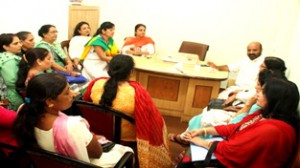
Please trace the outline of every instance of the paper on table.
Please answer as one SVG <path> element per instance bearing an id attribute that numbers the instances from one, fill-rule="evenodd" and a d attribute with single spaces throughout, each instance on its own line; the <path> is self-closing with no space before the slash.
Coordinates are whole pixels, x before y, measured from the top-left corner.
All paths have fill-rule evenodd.
<path id="1" fill-rule="evenodd" d="M 191 151 L 191 155 L 192 161 L 204 161 L 208 151 L 206 148 L 198 146 L 197 145 L 191 144 L 190 147 Z M 206 139 L 206 141 L 221 141 L 224 139 L 220 137 L 216 137 L 212 138 Z M 211 159 L 216 159 L 216 158 L 213 153 Z"/>

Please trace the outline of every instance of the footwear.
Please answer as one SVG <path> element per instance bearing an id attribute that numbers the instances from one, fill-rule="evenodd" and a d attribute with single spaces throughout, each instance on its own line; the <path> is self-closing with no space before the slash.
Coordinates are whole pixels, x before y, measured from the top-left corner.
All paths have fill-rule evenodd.
<path id="1" fill-rule="evenodd" d="M 169 133 L 168 135 L 168 139 L 171 141 L 176 143 L 182 146 L 183 147 L 188 147 L 189 146 L 189 142 L 186 141 L 181 139 L 180 134 Z"/>

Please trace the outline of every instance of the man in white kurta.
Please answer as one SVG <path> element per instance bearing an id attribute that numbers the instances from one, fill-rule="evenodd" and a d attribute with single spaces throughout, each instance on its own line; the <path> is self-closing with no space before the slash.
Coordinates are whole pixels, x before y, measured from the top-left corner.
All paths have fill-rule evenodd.
<path id="1" fill-rule="evenodd" d="M 216 65 L 212 62 L 208 62 L 208 65 L 218 70 L 223 71 L 236 72 L 237 76 L 235 81 L 235 85 L 227 88 L 217 96 L 220 99 L 227 99 L 229 94 L 236 91 L 239 91 L 236 97 L 238 100 L 240 96 L 240 99 L 244 102 L 254 94 L 248 93 L 247 92 L 252 90 L 255 88 L 260 66 L 263 62 L 265 58 L 261 56 L 262 48 L 262 47 L 261 43 L 257 42 L 251 42 L 247 47 L 247 53 L 248 57 L 227 65 L 218 66 Z"/>

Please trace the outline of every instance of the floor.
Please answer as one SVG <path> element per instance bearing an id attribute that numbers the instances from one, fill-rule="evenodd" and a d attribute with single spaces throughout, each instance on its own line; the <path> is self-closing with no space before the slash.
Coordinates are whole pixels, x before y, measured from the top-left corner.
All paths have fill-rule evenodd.
<path id="1" fill-rule="evenodd" d="M 180 133 L 186 130 L 188 123 L 186 122 L 181 122 L 179 117 L 162 116 L 164 117 L 168 130 L 168 133 Z M 171 157 L 173 161 L 184 149 L 183 147 L 178 144 L 177 144 L 173 142 L 169 141 L 170 151 Z"/>

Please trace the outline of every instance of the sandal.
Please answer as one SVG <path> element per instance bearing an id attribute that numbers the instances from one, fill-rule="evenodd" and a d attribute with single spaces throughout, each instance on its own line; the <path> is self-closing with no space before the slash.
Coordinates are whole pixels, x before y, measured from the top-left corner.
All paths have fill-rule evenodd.
<path id="1" fill-rule="evenodd" d="M 171 141 L 176 143 L 182 146 L 183 147 L 188 147 L 189 146 L 189 142 L 186 141 L 181 139 L 180 134 L 169 133 L 168 135 L 168 139 Z"/>

